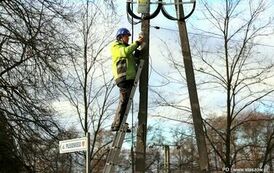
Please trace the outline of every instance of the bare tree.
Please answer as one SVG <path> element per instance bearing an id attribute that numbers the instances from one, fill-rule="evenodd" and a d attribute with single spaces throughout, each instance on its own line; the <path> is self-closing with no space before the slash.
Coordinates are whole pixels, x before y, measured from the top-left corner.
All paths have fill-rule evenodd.
<path id="1" fill-rule="evenodd" d="M 68 100 L 75 111 L 73 114 L 77 116 L 79 121 L 79 127 L 85 132 L 91 132 L 91 147 L 90 152 L 92 163 L 91 172 L 101 170 L 107 153 L 106 147 L 111 141 L 112 134 L 104 130 L 108 121 L 113 111 L 112 105 L 118 98 L 112 94 L 114 86 L 111 73 L 110 57 L 108 57 L 108 44 L 112 41 L 113 25 L 114 21 L 116 20 L 112 10 L 110 10 L 105 6 L 105 2 L 100 0 L 96 1 L 87 1 L 77 4 L 78 11 L 76 17 L 76 23 L 72 27 L 72 32 L 69 38 L 74 38 L 75 47 L 73 48 L 73 52 L 68 58 L 68 65 L 66 69 L 64 69 L 63 82 L 60 86 L 60 90 L 65 98 Z"/>
<path id="2" fill-rule="evenodd" d="M 237 130 L 234 130 L 231 136 L 231 154 L 233 165 L 233 169 L 242 169 L 249 168 L 258 169 L 257 172 L 262 172 L 267 170 L 271 172 L 271 165 L 273 161 L 273 157 L 270 155 L 273 151 L 273 115 L 269 115 L 260 113 L 252 112 L 248 112 L 240 115 L 234 120 L 233 125 L 238 124 Z M 223 137 L 226 129 L 225 116 L 218 117 L 212 117 L 207 119 L 207 134 L 208 142 L 212 151 L 210 156 L 211 162 L 212 170 L 217 171 L 224 169 L 225 157 L 225 138 Z"/>
<path id="3" fill-rule="evenodd" d="M 36 171 L 36 164 L 35 159 L 44 163 L 48 166 L 52 166 L 45 156 L 43 158 L 43 153 L 37 150 L 40 146 L 47 146 L 52 145 L 46 142 L 50 140 L 55 141 L 53 146 L 57 147 L 56 135 L 60 129 L 60 127 L 54 117 L 54 112 L 50 104 L 58 95 L 54 87 L 60 75 L 60 65 L 63 64 L 63 59 L 66 54 L 67 46 L 64 35 L 59 31 L 64 28 L 58 24 L 62 21 L 68 22 L 69 15 L 66 12 L 66 8 L 61 1 L 53 1 L 49 0 L 37 1 L 28 0 L 24 1 L 4 1 L 0 1 L 0 85 L 0 91 L 1 131 L 8 132 L 8 141 L 12 142 L 9 149 L 13 152 L 12 157 L 14 157 L 25 171 L 30 172 Z M 5 169 L 6 165 L 1 165 L 1 169 Z M 38 146 L 33 148 L 30 146 Z"/>
<path id="4" fill-rule="evenodd" d="M 187 171 L 192 172 L 197 172 L 199 169 L 198 162 L 199 158 L 198 157 L 197 148 L 195 145 L 195 138 L 193 129 L 193 125 L 188 128 L 174 128 L 172 131 L 172 135 L 174 140 L 175 146 L 171 153 L 172 156 L 173 154 L 174 160 L 173 162 L 174 166 L 174 170 L 181 172 Z"/>
<path id="5" fill-rule="evenodd" d="M 218 51 L 216 53 L 213 58 L 204 53 L 200 49 L 199 56 L 204 64 L 202 68 L 198 70 L 207 76 L 207 86 L 211 85 L 221 89 L 226 93 L 226 105 L 225 103 L 226 110 L 224 111 L 226 115 L 226 128 L 224 132 L 219 134 L 225 141 L 225 148 L 223 160 L 225 165 L 226 171 L 230 172 L 235 160 L 234 160 L 232 148 L 233 148 L 233 137 L 237 128 L 240 124 L 235 123 L 235 119 L 244 111 L 249 109 L 257 103 L 268 103 L 264 99 L 273 94 L 273 86 L 268 82 L 273 76 L 273 64 L 271 60 L 267 62 L 261 60 L 261 58 L 268 58 L 256 53 L 256 45 L 255 41 L 258 37 L 270 34 L 266 29 L 273 22 L 267 20 L 263 22 L 262 18 L 270 4 L 265 1 L 228 1 L 228 0 L 222 3 L 224 11 L 221 12 L 214 9 L 204 2 L 204 6 L 207 11 L 204 15 L 213 25 L 219 35 L 222 36 L 223 45 L 217 46 Z M 245 3 L 248 8 L 246 10 L 242 5 Z M 232 23 L 237 20 L 240 20 L 238 24 Z M 245 10 L 249 12 L 244 14 Z"/>
<path id="6" fill-rule="evenodd" d="M 214 123 L 208 122 L 207 127 L 211 129 L 215 129 L 218 139 L 223 140 L 224 149 L 217 155 L 221 160 L 226 171 L 231 173 L 231 168 L 235 168 L 235 154 L 237 147 L 234 139 L 238 129 L 242 124 L 236 121 L 237 117 L 247 110 L 263 108 L 267 109 L 270 104 L 269 100 L 273 97 L 273 66 L 273 61 L 266 51 L 264 55 L 262 52 L 263 46 L 257 43 L 260 38 L 270 36 L 272 33 L 271 27 L 273 23 L 273 19 L 269 17 L 268 10 L 271 6 L 271 2 L 266 0 L 261 1 L 249 0 L 251 1 L 238 0 L 234 1 L 228 0 L 216 2 L 202 1 L 203 7 L 198 17 L 199 21 L 203 21 L 203 25 L 196 26 L 194 31 L 200 33 L 195 33 L 191 39 L 193 56 L 195 61 L 195 66 L 197 73 L 199 89 L 203 91 L 202 95 L 207 96 L 211 96 L 216 93 L 216 97 L 219 101 L 215 107 L 225 114 L 225 119 L 219 120 L 225 122 L 225 129 L 218 129 Z M 183 63 L 174 57 L 174 51 L 168 54 L 171 59 L 171 65 L 178 71 L 181 78 L 173 80 L 180 82 L 184 80 L 181 70 L 184 68 Z M 161 99 L 172 106 L 176 106 L 176 103 L 171 102 L 167 99 Z M 213 112 L 202 105 L 204 112 Z M 214 150 L 217 150 L 217 144 L 213 143 L 212 147 L 215 146 Z M 211 105 L 208 100 L 206 105 Z M 204 101 L 207 99 L 200 97 Z M 159 94 L 160 98 L 164 95 Z"/>
<path id="7" fill-rule="evenodd" d="M 274 157 L 270 154 L 274 152 L 274 133 L 273 120 L 274 122 L 273 114 L 251 113 L 251 115 L 243 115 L 238 118 L 239 123 L 243 125 L 239 127 L 239 133 L 237 134 L 241 133 L 241 144 L 235 152 L 239 157 L 235 159 L 236 164 L 241 166 L 246 167 L 250 166 L 254 168 L 260 168 L 264 170 L 268 169 L 269 173 L 273 171 L 273 167 L 271 167 Z M 240 165 L 244 163 L 244 166 Z"/>

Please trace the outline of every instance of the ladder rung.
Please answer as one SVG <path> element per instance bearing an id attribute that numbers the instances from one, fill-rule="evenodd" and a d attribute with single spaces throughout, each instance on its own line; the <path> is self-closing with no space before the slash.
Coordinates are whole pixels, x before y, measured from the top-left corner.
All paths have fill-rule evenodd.
<path id="1" fill-rule="evenodd" d="M 115 163 L 113 162 L 107 162 L 106 165 L 115 165 Z"/>
<path id="2" fill-rule="evenodd" d="M 125 131 L 127 130 L 122 129 L 117 132 L 122 133 L 127 133 Z M 122 134 L 121 133 L 121 135 L 122 135 Z"/>
<path id="3" fill-rule="evenodd" d="M 114 146 L 110 149 L 121 149 L 121 147 Z"/>

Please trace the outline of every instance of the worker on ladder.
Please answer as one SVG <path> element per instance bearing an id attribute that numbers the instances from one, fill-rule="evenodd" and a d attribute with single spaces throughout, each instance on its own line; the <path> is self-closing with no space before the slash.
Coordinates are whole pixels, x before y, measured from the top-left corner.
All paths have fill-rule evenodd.
<path id="1" fill-rule="evenodd" d="M 140 53 L 137 49 L 144 41 L 143 35 L 139 35 L 139 38 L 131 44 L 128 44 L 131 34 L 129 30 L 125 28 L 120 28 L 117 32 L 116 36 L 116 40 L 111 44 L 112 66 L 112 70 L 116 84 L 119 87 L 120 93 L 119 103 L 115 115 L 114 120 L 111 126 L 111 131 L 118 131 L 122 122 L 129 99 L 130 93 L 133 86 L 136 73 L 136 61 L 135 59 L 139 57 Z M 127 128 L 127 132 L 131 132 L 131 130 Z"/>

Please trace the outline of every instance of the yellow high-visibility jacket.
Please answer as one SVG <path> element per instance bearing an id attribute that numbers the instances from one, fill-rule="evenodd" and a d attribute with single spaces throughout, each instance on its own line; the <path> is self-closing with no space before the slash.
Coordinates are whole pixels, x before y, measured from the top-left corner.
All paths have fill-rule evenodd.
<path id="1" fill-rule="evenodd" d="M 128 45 L 125 44 L 118 41 L 116 41 L 111 44 L 112 65 L 112 70 L 113 74 L 116 84 L 120 83 L 122 81 L 129 80 L 133 80 L 135 79 L 136 71 L 136 63 L 134 58 L 133 53 L 137 48 L 138 46 L 137 42 L 133 42 L 132 44 Z"/>

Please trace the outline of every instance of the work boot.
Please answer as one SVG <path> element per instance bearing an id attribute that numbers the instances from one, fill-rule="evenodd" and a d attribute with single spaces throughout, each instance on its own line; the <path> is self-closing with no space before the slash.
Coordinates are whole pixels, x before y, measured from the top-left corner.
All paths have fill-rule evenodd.
<path id="1" fill-rule="evenodd" d="M 111 131 L 118 131 L 120 127 L 121 126 L 112 125 L 111 127 Z M 130 133 L 131 131 L 128 126 L 128 123 L 124 123 L 126 124 L 128 128 L 127 127 L 126 133 Z"/>

